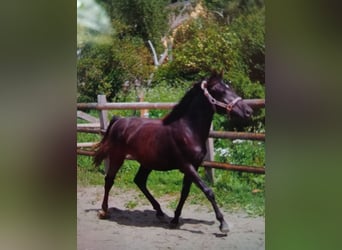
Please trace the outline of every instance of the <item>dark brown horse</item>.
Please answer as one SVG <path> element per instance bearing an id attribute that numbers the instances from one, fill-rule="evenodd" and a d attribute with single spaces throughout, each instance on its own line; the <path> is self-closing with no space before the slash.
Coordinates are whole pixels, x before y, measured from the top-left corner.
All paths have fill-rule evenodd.
<path id="1" fill-rule="evenodd" d="M 106 170 L 103 204 L 98 217 L 103 218 L 108 218 L 108 196 L 116 175 L 127 155 L 130 155 L 141 164 L 134 181 L 151 203 L 159 218 L 164 215 L 159 204 L 147 189 L 146 185 L 147 179 L 152 170 L 166 171 L 178 168 L 184 175 L 181 197 L 175 212 L 175 216 L 171 221 L 171 226 L 177 226 L 183 205 L 189 193 L 190 187 L 193 182 L 201 189 L 213 206 L 217 219 L 220 223 L 220 230 L 224 233 L 228 232 L 229 228 L 222 215 L 216 203 L 213 191 L 208 187 L 200 177 L 197 171 L 206 153 L 206 144 L 214 112 L 221 114 L 231 113 L 245 119 L 250 118 L 252 110 L 222 79 L 222 74 L 214 73 L 207 79 L 197 83 L 189 90 L 181 100 L 165 118 L 161 120 L 140 118 L 123 118 L 113 117 L 102 140 L 98 145 L 93 162 L 98 166 L 105 158 L 109 158 L 109 166 Z"/>

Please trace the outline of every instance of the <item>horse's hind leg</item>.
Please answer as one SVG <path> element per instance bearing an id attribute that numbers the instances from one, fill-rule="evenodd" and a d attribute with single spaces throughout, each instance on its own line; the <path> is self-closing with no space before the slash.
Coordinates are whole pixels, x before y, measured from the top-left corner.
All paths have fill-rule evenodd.
<path id="1" fill-rule="evenodd" d="M 109 158 L 109 165 L 106 169 L 105 181 L 104 190 L 104 195 L 102 205 L 102 209 L 103 210 L 99 211 L 98 215 L 100 219 L 105 219 L 109 217 L 108 208 L 108 199 L 109 193 L 114 183 L 115 176 L 122 165 L 124 160 L 125 156 L 114 151 L 110 153 Z"/>
<path id="2" fill-rule="evenodd" d="M 148 190 L 146 186 L 147 179 L 152 170 L 150 169 L 145 168 L 141 166 L 140 167 L 134 179 L 134 181 L 136 184 L 144 194 L 148 200 L 149 200 L 153 207 L 157 212 L 156 214 L 158 218 L 164 216 L 164 214 L 161 209 L 160 205 L 151 194 Z"/>

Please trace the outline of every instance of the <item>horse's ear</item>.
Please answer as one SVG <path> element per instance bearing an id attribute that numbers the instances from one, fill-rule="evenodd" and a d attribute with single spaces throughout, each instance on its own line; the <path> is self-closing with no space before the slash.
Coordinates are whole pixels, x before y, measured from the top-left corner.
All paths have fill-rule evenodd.
<path id="1" fill-rule="evenodd" d="M 216 69 L 212 69 L 211 72 L 211 76 L 216 77 L 224 78 L 223 77 L 224 73 L 224 69 L 221 69 L 221 71 L 217 71 Z"/>
<path id="2" fill-rule="evenodd" d="M 219 75 L 219 74 L 216 69 L 212 69 L 211 72 L 211 76 L 214 77 Z"/>

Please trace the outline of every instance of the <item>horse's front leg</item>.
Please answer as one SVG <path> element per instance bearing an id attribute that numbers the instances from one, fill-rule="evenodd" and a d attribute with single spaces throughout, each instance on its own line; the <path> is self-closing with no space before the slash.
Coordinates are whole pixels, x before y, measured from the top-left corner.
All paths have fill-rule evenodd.
<path id="1" fill-rule="evenodd" d="M 220 222 L 220 232 L 225 233 L 229 232 L 229 227 L 227 223 L 226 223 L 222 214 L 219 209 L 215 200 L 215 196 L 211 188 L 208 187 L 200 177 L 195 168 L 191 165 L 189 165 L 185 170 L 184 172 L 186 176 L 194 182 L 202 191 L 206 196 L 207 198 L 211 203 L 215 212 L 217 220 Z"/>
<path id="2" fill-rule="evenodd" d="M 186 175 L 184 175 L 182 188 L 181 195 L 179 202 L 175 211 L 175 215 L 173 219 L 171 220 L 170 224 L 171 228 L 176 228 L 179 222 L 179 218 L 181 214 L 182 209 L 186 199 L 187 199 L 190 189 L 192 182 Z"/>

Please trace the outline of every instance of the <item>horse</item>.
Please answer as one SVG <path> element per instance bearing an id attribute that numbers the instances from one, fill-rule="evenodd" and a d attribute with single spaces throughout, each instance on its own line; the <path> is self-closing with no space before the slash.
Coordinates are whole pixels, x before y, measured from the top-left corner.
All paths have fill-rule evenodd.
<path id="1" fill-rule="evenodd" d="M 97 144 L 93 161 L 95 166 L 99 166 L 104 159 L 108 159 L 109 163 L 105 171 L 105 181 L 102 208 L 99 212 L 99 219 L 109 218 L 108 205 L 108 195 L 114 183 L 115 177 L 128 154 L 141 164 L 134 179 L 135 183 L 150 202 L 155 211 L 157 217 L 161 218 L 165 215 L 159 204 L 146 187 L 148 177 L 152 170 L 165 171 L 177 169 L 184 174 L 180 199 L 173 218 L 170 222 L 170 227 L 175 228 L 178 224 L 182 209 L 193 182 L 202 191 L 210 202 L 216 214 L 216 218 L 220 223 L 219 229 L 223 233 L 229 232 L 229 227 L 225 220 L 216 203 L 214 193 L 200 177 L 197 171 L 206 154 L 206 142 L 208 138 L 212 120 L 215 112 L 222 115 L 233 114 L 243 119 L 250 119 L 253 111 L 233 89 L 223 81 L 223 73 L 212 72 L 208 78 L 193 84 L 193 86 L 163 119 L 154 119 L 135 117 L 122 118 L 113 116 L 101 141 Z"/>

